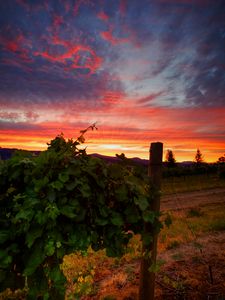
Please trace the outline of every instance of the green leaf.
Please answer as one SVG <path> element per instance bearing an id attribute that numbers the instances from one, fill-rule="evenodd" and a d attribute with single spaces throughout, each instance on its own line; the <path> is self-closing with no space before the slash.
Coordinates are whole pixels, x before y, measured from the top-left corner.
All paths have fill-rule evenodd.
<path id="1" fill-rule="evenodd" d="M 27 197 L 23 194 L 19 193 L 13 197 L 13 201 L 15 202 L 19 202 L 19 201 L 24 199 Z"/>
<path id="2" fill-rule="evenodd" d="M 30 254 L 26 259 L 26 266 L 24 270 L 24 274 L 25 276 L 29 276 L 33 274 L 36 270 L 43 262 L 45 258 L 45 254 L 43 250 L 43 244 L 40 240 L 40 242 L 36 242 L 34 247 L 31 248 Z"/>
<path id="3" fill-rule="evenodd" d="M 2 244 L 10 238 L 11 234 L 12 233 L 8 230 L 1 230 L 0 233 L 0 244 Z"/>
<path id="4" fill-rule="evenodd" d="M 69 236 L 68 243 L 70 246 L 74 247 L 78 246 L 77 245 L 78 238 L 76 233 L 71 233 Z"/>
<path id="5" fill-rule="evenodd" d="M 46 223 L 48 220 L 48 215 L 45 213 L 41 211 L 38 211 L 35 216 L 36 221 L 37 219 L 38 224 L 42 225 Z"/>
<path id="6" fill-rule="evenodd" d="M 48 177 L 44 177 L 38 180 L 36 178 L 34 181 L 35 186 L 34 188 L 35 192 L 38 192 L 49 183 L 49 181 Z"/>
<path id="7" fill-rule="evenodd" d="M 50 217 L 53 221 L 54 220 L 59 216 L 60 212 L 56 205 L 48 205 L 45 210 L 47 212 L 49 219 Z"/>
<path id="8" fill-rule="evenodd" d="M 73 207 L 69 205 L 67 205 L 63 206 L 61 209 L 60 207 L 60 212 L 61 214 L 66 216 L 67 217 L 72 219 L 72 218 L 76 217 L 76 214 L 73 213 L 74 207 Z"/>
<path id="9" fill-rule="evenodd" d="M 51 256 L 53 255 L 55 251 L 55 247 L 54 242 L 53 240 L 49 240 L 45 246 L 44 248 L 45 252 L 45 253 L 47 256 Z"/>
<path id="10" fill-rule="evenodd" d="M 1 283 L 6 279 L 7 273 L 7 272 L 2 270 L 1 268 L 0 270 L 0 283 Z M 1 293 L 1 289 L 0 287 L 0 291 Z"/>
<path id="11" fill-rule="evenodd" d="M 79 222 L 83 221 L 85 219 L 86 213 L 87 210 L 81 206 L 79 207 L 79 211 L 77 212 L 76 221 Z"/>
<path id="12" fill-rule="evenodd" d="M 127 207 L 125 211 L 126 217 L 127 222 L 130 223 L 137 223 L 140 218 L 139 214 L 136 207 L 128 206 L 130 207 Z"/>
<path id="13" fill-rule="evenodd" d="M 39 227 L 38 228 L 34 228 L 29 230 L 29 232 L 27 232 L 26 238 L 26 242 L 29 249 L 33 244 L 36 239 L 42 236 L 43 230 L 43 228 Z"/>
<path id="14" fill-rule="evenodd" d="M 12 256 L 8 255 L 8 252 L 5 250 L 0 250 L 0 268 L 6 268 L 11 264 L 12 260 Z"/>
<path id="15" fill-rule="evenodd" d="M 86 198 L 90 197 L 90 196 L 92 192 L 90 187 L 87 183 L 83 183 L 81 187 L 80 186 L 80 191 L 83 197 Z"/>
<path id="16" fill-rule="evenodd" d="M 69 179 L 69 177 L 68 173 L 60 173 L 58 177 L 61 182 L 64 183 L 68 181 Z"/>
<path id="17" fill-rule="evenodd" d="M 43 299 L 44 300 L 46 300 L 50 299 L 50 296 L 48 292 L 46 292 L 45 294 L 44 292 Z"/>
<path id="18" fill-rule="evenodd" d="M 75 190 L 74 189 L 77 185 L 77 181 L 73 180 L 75 181 L 66 184 L 66 189 L 69 191 Z"/>
<path id="19" fill-rule="evenodd" d="M 109 207 L 104 206 L 100 206 L 99 209 L 99 213 L 100 211 L 101 216 L 105 217 L 109 217 L 108 216 L 110 212 L 111 211 L 107 208 Z"/>
<path id="20" fill-rule="evenodd" d="M 127 189 L 125 185 L 122 185 L 116 189 L 115 192 L 116 196 L 117 196 L 119 201 L 123 201 L 127 199 Z"/>
<path id="21" fill-rule="evenodd" d="M 15 188 L 11 186 L 12 187 L 8 188 L 7 192 L 6 192 L 8 195 L 14 192 L 15 191 L 17 190 Z"/>
<path id="22" fill-rule="evenodd" d="M 112 217 L 111 216 L 111 221 L 113 225 L 120 226 L 122 226 L 124 223 L 122 216 L 118 213 L 114 213 Z"/>
<path id="23" fill-rule="evenodd" d="M 96 218 L 96 220 L 95 220 L 97 225 L 104 226 L 107 224 L 108 224 L 108 219 L 103 219 L 105 218 L 99 219 L 101 218 Z"/>
<path id="24" fill-rule="evenodd" d="M 146 210 L 149 205 L 147 198 L 145 197 L 140 196 L 140 197 L 135 200 L 135 202 L 139 207 L 142 211 Z"/>
<path id="25" fill-rule="evenodd" d="M 62 243 L 59 241 L 56 242 L 56 247 L 59 248 L 62 246 Z"/>
<path id="26" fill-rule="evenodd" d="M 17 214 L 15 217 L 15 221 L 21 220 L 22 219 L 27 220 L 31 220 L 34 214 L 34 211 L 32 209 L 26 210 L 21 209 Z"/>
<path id="27" fill-rule="evenodd" d="M 55 189 L 59 191 L 63 188 L 63 183 L 61 181 L 57 180 L 57 181 L 51 183 L 51 187 L 53 187 Z"/>
<path id="28" fill-rule="evenodd" d="M 107 247 L 106 250 L 106 255 L 109 257 L 114 257 L 118 256 L 118 253 L 115 248 L 109 247 Z"/>
<path id="29" fill-rule="evenodd" d="M 62 257 L 66 254 L 65 251 L 64 247 L 59 247 L 61 248 L 57 248 L 56 251 L 56 255 L 58 259 L 64 258 Z"/>
<path id="30" fill-rule="evenodd" d="M 55 267 L 51 269 L 49 273 L 49 277 L 53 280 L 54 283 L 60 283 L 60 285 L 63 285 L 66 281 L 65 277 L 59 267 L 60 266 L 55 266 Z"/>
<path id="31" fill-rule="evenodd" d="M 155 213 L 152 211 L 144 211 L 143 214 L 143 218 L 145 222 L 148 222 L 153 224 L 153 223 L 155 219 Z"/>
<path id="32" fill-rule="evenodd" d="M 52 203 L 56 200 L 56 194 L 55 190 L 51 190 L 53 189 L 49 190 L 47 196 L 49 201 Z"/>
<path id="33" fill-rule="evenodd" d="M 123 177 L 124 172 L 122 171 L 124 171 L 122 167 L 123 166 L 121 166 L 118 164 L 112 164 L 112 166 L 111 164 L 109 168 L 110 172 L 110 176 L 113 178 L 118 180 L 119 179 L 122 177 Z"/>
<path id="34" fill-rule="evenodd" d="M 48 294 L 49 287 L 48 282 L 49 281 L 45 274 L 42 266 L 36 269 L 36 270 L 32 275 L 28 276 L 27 280 L 28 288 L 29 286 L 28 293 L 28 297 L 25 299 L 30 300 L 35 300 L 38 298 L 44 298 L 46 294 Z"/>
<path id="35" fill-rule="evenodd" d="M 66 279 L 63 273 L 60 269 L 59 265 L 57 265 L 50 269 L 49 273 L 49 277 L 53 282 L 51 291 L 52 297 L 54 294 L 54 299 L 64 299 L 65 297 L 65 287 Z M 53 295 L 52 293 L 53 291 Z"/>

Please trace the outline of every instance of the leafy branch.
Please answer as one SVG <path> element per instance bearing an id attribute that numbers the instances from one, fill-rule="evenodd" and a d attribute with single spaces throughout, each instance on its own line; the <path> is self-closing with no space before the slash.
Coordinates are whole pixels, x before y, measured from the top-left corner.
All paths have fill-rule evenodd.
<path id="1" fill-rule="evenodd" d="M 0 291 L 7 288 L 16 289 L 20 287 L 24 287 L 26 282 L 28 287 L 28 299 L 64 299 L 66 279 L 60 267 L 64 255 L 77 251 L 85 251 L 91 246 L 93 250 L 105 249 L 108 256 L 119 256 L 123 254 L 129 241 L 133 234 L 139 233 L 146 242 L 152 239 L 144 235 L 143 226 L 144 222 L 155 224 L 156 215 L 150 209 L 151 198 L 149 188 L 140 177 L 135 175 L 132 169 L 120 164 L 107 164 L 101 159 L 86 155 L 84 150 L 77 149 L 77 145 L 84 142 L 84 134 L 89 130 L 96 130 L 96 123 L 79 132 L 82 134 L 74 141 L 70 139 L 66 141 L 62 133 L 48 144 L 49 148 L 37 157 L 30 157 L 16 156 L 0 164 L 0 247 Z"/>

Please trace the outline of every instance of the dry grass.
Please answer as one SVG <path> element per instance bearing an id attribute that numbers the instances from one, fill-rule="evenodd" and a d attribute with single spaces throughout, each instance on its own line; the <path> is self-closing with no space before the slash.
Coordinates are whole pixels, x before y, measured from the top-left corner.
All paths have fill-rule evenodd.
<path id="1" fill-rule="evenodd" d="M 199 236 L 205 233 L 213 231 L 218 231 L 225 230 L 225 210 L 224 203 L 220 203 L 218 204 L 207 205 L 200 208 L 185 210 L 171 212 L 172 223 L 169 228 L 163 228 L 160 233 L 159 238 L 159 243 L 158 247 L 160 251 L 173 248 L 178 248 L 180 244 L 186 243 L 195 240 Z"/>
<path id="2" fill-rule="evenodd" d="M 202 190 L 215 188 L 224 187 L 225 183 L 224 179 L 219 178 L 216 174 L 212 174 L 208 175 L 206 174 L 202 174 L 204 175 L 196 175 L 186 176 L 176 177 L 164 178 L 162 184 L 162 193 L 165 195 L 179 193 L 184 192 L 188 192 Z"/>

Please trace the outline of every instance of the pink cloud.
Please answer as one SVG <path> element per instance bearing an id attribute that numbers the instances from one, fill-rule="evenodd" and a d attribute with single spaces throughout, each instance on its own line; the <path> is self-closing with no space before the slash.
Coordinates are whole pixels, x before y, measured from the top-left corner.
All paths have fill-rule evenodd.
<path id="1" fill-rule="evenodd" d="M 15 112 L 0 112 L 0 119 L 13 121 L 17 119 L 18 119 L 18 118 L 20 114 Z"/>
<path id="2" fill-rule="evenodd" d="M 113 28 L 111 25 L 108 31 L 104 31 L 100 33 L 100 34 L 102 38 L 110 43 L 115 46 L 116 45 L 122 44 L 123 43 L 127 43 L 129 42 L 129 38 L 127 37 L 117 37 L 113 35 Z"/>
<path id="3" fill-rule="evenodd" d="M 36 121 L 38 119 L 39 115 L 37 113 L 30 111 L 29 111 L 25 113 L 26 119 L 30 121 Z"/>
<path id="4" fill-rule="evenodd" d="M 108 107 L 112 105 L 113 105 L 113 106 L 118 104 L 121 103 L 122 100 L 120 99 L 123 99 L 124 95 L 124 93 L 120 91 L 107 91 L 104 96 L 103 99 L 103 105 Z"/>
<path id="5" fill-rule="evenodd" d="M 109 20 L 109 16 L 103 11 L 102 11 L 96 16 L 103 21 L 107 22 Z"/>
<path id="6" fill-rule="evenodd" d="M 71 8 L 70 5 L 70 3 L 66 1 L 62 1 L 63 5 L 64 3 L 65 11 L 68 12 L 69 12 Z"/>
<path id="7" fill-rule="evenodd" d="M 126 14 L 127 8 L 127 0 L 120 0 L 119 10 L 122 17 L 123 16 Z"/>
<path id="8" fill-rule="evenodd" d="M 61 16 L 54 14 L 53 19 L 53 26 L 57 27 L 61 25 L 61 23 L 62 25 L 64 21 L 62 16 Z"/>
<path id="9" fill-rule="evenodd" d="M 14 57 L 13 59 L 5 58 L 3 58 L 3 62 L 8 63 L 15 66 L 21 67 L 27 70 L 27 66 L 21 65 L 24 63 L 28 64 L 32 62 L 34 62 L 33 61 L 29 54 L 30 54 L 30 49 L 31 43 L 21 32 L 17 32 L 17 35 L 14 31 L 14 35 L 12 38 L 10 34 L 6 36 L 1 36 L 0 39 L 0 43 L 6 51 L 8 51 L 16 55 Z M 6 32 L 11 32 L 11 27 L 7 28 Z M 19 58 L 18 60 L 16 59 Z"/>
<path id="10" fill-rule="evenodd" d="M 47 50 L 40 52 L 37 51 L 33 54 L 36 56 L 40 56 L 52 62 L 56 62 L 61 63 L 65 65 L 65 70 L 68 71 L 72 69 L 88 69 L 90 74 L 95 73 L 97 69 L 101 66 L 102 58 L 97 55 L 95 51 L 88 46 L 83 45 L 79 44 L 74 45 L 73 42 L 68 42 L 70 41 L 60 39 L 57 35 L 54 35 L 52 41 L 53 46 L 52 48 L 54 51 L 54 45 L 60 45 L 64 46 L 65 50 L 64 54 L 57 54 L 52 51 Z M 67 59 L 73 62 L 68 68 L 67 66 Z M 82 64 L 81 62 L 82 59 Z"/>
<path id="11" fill-rule="evenodd" d="M 10 50 L 8 51 L 15 53 L 13 52 L 21 51 L 23 43 L 25 40 L 24 36 L 20 33 L 15 36 L 10 38 L 9 36 L 5 37 L 1 36 L 0 38 L 0 42 L 6 50 Z"/>
<path id="12" fill-rule="evenodd" d="M 143 105 L 147 104 L 153 100 L 154 100 L 163 94 L 164 92 L 161 91 L 157 93 L 153 93 L 147 96 L 137 100 L 137 103 Z"/>

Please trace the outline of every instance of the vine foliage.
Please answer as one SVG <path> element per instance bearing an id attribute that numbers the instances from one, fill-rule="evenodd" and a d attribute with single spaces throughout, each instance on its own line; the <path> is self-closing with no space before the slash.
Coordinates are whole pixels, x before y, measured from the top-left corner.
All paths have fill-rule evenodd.
<path id="1" fill-rule="evenodd" d="M 95 124 L 80 132 L 80 137 L 74 141 L 73 139 L 66 140 L 62 134 L 53 139 L 48 145 L 48 149 L 36 157 L 29 156 L 19 153 L 10 159 L 0 163 L 0 292 L 7 288 L 16 289 L 26 286 L 28 293 L 28 299 L 64 299 L 66 285 L 66 281 L 60 266 L 64 255 L 80 250 L 85 251 L 91 246 L 94 250 L 105 249 L 108 256 L 118 256 L 122 255 L 130 238 L 133 234 L 140 233 L 147 244 L 151 240 L 148 236 L 144 236 L 143 226 L 144 222 L 159 224 L 154 220 L 158 217 L 150 210 L 150 194 L 148 185 L 129 168 L 122 164 L 106 164 L 103 160 L 87 155 L 85 149 L 79 149 L 80 144 L 84 142 L 84 135 L 87 130 L 96 128 Z"/>

